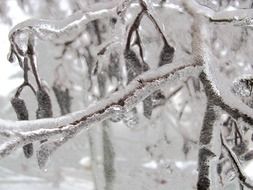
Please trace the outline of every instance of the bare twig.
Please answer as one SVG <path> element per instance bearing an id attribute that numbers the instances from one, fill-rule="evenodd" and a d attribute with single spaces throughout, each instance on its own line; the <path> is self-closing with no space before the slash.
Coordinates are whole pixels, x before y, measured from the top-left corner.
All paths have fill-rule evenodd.
<path id="1" fill-rule="evenodd" d="M 38 72 L 36 59 L 35 54 L 34 40 L 32 37 L 28 39 L 27 49 L 26 56 L 28 59 L 32 69 L 33 74 L 35 78 L 38 88 L 40 89 L 42 88 L 41 81 L 40 77 Z"/>

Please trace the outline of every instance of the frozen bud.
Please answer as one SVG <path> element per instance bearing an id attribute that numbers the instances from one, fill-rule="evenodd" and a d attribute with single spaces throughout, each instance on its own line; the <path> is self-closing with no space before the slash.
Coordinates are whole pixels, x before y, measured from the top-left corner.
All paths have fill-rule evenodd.
<path id="1" fill-rule="evenodd" d="M 15 98 L 12 98 L 11 102 L 12 106 L 14 109 L 17 115 L 18 120 L 28 120 L 28 116 L 29 117 L 27 108 L 23 99 L 17 97 L 13 97 Z"/>
<path id="2" fill-rule="evenodd" d="M 126 65 L 128 79 L 128 83 L 132 81 L 135 77 L 142 73 L 143 70 L 142 65 L 138 57 L 134 51 L 130 49 L 126 49 L 124 52 L 124 56 Z"/>
<path id="3" fill-rule="evenodd" d="M 53 113 L 52 112 L 52 106 L 49 94 L 43 89 L 39 89 L 41 90 L 38 90 L 36 95 L 37 97 L 38 104 L 38 108 L 36 112 L 37 119 L 46 118 L 52 117 Z"/>
<path id="4" fill-rule="evenodd" d="M 18 120 L 28 120 L 29 118 L 29 116 L 27 108 L 23 99 L 17 97 L 13 97 L 15 98 L 12 98 L 11 102 L 12 106 L 14 109 L 16 113 Z M 33 154 L 33 145 L 34 144 L 30 143 L 24 146 L 23 147 L 23 151 L 26 158 L 30 158 Z"/>
<path id="5" fill-rule="evenodd" d="M 175 49 L 171 46 L 167 44 L 164 44 L 164 45 L 160 54 L 159 63 L 158 65 L 159 67 L 164 65 L 167 64 L 171 63 L 173 60 Z"/>

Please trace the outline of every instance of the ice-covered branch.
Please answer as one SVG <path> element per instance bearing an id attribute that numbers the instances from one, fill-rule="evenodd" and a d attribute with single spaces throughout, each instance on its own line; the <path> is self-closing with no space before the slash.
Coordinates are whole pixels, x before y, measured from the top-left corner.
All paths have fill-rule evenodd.
<path id="1" fill-rule="evenodd" d="M 28 143 L 49 138 L 56 135 L 62 135 L 73 132 L 76 133 L 85 128 L 97 122 L 99 122 L 109 118 L 117 114 L 121 114 L 130 110 L 149 95 L 159 89 L 164 85 L 179 80 L 184 80 L 188 77 L 199 73 L 202 67 L 200 63 L 193 63 L 195 64 L 175 65 L 165 65 L 157 69 L 148 71 L 139 76 L 135 79 L 125 88 L 112 94 L 110 97 L 103 99 L 99 102 L 90 106 L 85 110 L 72 113 L 58 118 L 37 120 L 33 121 L 22 121 L 16 122 L 0 120 L 0 133 L 3 134 L 9 133 L 12 140 L 8 141 L 0 146 L 0 156 L 5 157 L 19 146 L 22 146 Z"/>
<path id="2" fill-rule="evenodd" d="M 105 3 L 98 3 L 94 5 L 90 8 L 87 8 L 87 10 L 83 10 L 75 13 L 69 17 L 65 19 L 61 20 L 53 20 L 33 19 L 27 20 L 15 26 L 9 33 L 9 38 L 11 42 L 15 36 L 23 32 L 28 32 L 29 35 L 33 35 L 43 40 L 48 40 L 60 43 L 65 43 L 66 41 L 70 41 L 78 35 L 82 31 L 85 29 L 87 23 L 97 19 L 104 18 L 110 16 L 114 16 L 117 14 L 118 8 L 121 4 L 117 1 L 113 1 Z"/>

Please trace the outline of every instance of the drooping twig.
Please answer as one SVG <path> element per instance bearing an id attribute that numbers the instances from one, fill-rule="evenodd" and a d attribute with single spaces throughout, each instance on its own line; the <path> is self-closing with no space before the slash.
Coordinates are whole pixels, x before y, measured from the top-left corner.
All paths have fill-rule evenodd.
<path id="1" fill-rule="evenodd" d="M 26 58 L 24 58 L 24 64 L 23 73 L 24 71 L 23 79 L 24 79 L 23 83 L 19 86 L 17 90 L 16 89 L 15 97 L 19 97 L 21 93 L 24 88 L 24 87 L 28 86 L 32 91 L 35 95 L 36 93 L 36 92 L 34 88 L 30 82 L 29 83 L 28 74 L 28 70 L 29 72 L 28 65 L 28 59 Z"/>

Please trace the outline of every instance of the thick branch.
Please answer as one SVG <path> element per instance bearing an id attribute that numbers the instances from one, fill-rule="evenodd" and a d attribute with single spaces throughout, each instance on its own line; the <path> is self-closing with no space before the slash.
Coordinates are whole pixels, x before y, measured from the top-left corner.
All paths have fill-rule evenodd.
<path id="1" fill-rule="evenodd" d="M 21 137 L 16 140 L 9 142 L 8 141 L 0 146 L 0 156 L 2 157 L 6 156 L 19 146 L 35 141 L 46 139 L 58 134 L 63 135 L 72 131 L 76 133 L 85 128 L 97 122 L 99 122 L 109 118 L 117 114 L 121 114 L 130 110 L 138 103 L 154 92 L 159 89 L 164 85 L 177 80 L 183 80 L 192 75 L 198 74 L 201 68 L 200 64 L 197 63 L 193 64 L 177 66 L 169 65 L 165 65 L 157 69 L 148 71 L 139 76 L 129 84 L 126 88 L 114 93 L 109 97 L 100 101 L 96 105 L 92 105 L 85 110 L 72 113 L 62 117 L 51 119 L 43 119 L 35 121 L 14 122 L 8 121 L 0 120 L 0 133 L 4 134 L 8 133 L 12 136 L 16 136 Z M 11 146 L 11 151 L 5 150 Z M 14 130 L 14 134 L 9 132 Z"/>

